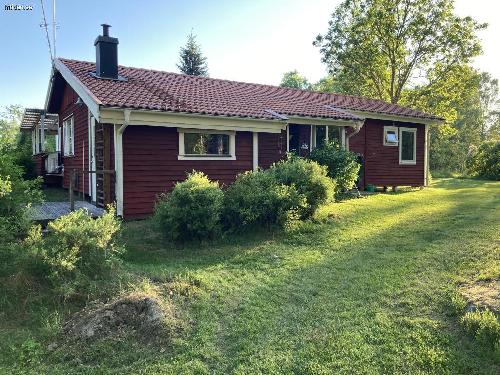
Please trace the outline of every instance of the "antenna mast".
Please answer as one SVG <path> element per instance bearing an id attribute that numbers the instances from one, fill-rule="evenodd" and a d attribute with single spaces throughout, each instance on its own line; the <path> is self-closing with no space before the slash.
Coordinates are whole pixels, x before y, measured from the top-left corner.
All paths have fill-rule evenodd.
<path id="1" fill-rule="evenodd" d="M 56 49 L 56 0 L 53 0 L 53 20 L 52 24 L 53 32 L 53 58 L 55 59 L 57 58 Z"/>
<path id="2" fill-rule="evenodd" d="M 45 30 L 46 37 L 50 56 L 52 62 L 54 58 L 53 57 L 51 44 L 48 31 L 48 26 L 44 8 L 43 0 L 40 0 L 42 10 L 43 18 L 43 23 L 40 24 L 40 27 L 43 27 Z"/>

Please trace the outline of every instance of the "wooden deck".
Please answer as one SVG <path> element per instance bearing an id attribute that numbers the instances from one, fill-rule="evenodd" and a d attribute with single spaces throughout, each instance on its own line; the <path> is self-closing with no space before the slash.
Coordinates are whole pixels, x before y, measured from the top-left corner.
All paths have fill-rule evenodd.
<path id="1" fill-rule="evenodd" d="M 31 216 L 34 221 L 42 223 L 42 225 L 47 223 L 69 213 L 70 213 L 70 202 L 44 202 L 44 203 L 33 205 L 31 212 Z M 102 216 L 106 211 L 102 208 L 97 207 L 85 201 L 75 201 L 75 211 L 82 208 L 87 210 L 89 214 L 93 217 L 97 217 Z"/>

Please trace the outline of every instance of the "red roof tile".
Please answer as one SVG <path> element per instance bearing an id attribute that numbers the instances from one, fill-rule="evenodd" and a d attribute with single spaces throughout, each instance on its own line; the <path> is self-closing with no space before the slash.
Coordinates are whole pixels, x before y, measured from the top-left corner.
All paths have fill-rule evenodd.
<path id="1" fill-rule="evenodd" d="M 103 106 L 180 112 L 213 115 L 245 117 L 268 119 L 276 119 L 276 113 L 287 116 L 301 116 L 353 120 L 360 120 L 354 115 L 350 114 L 348 110 L 354 110 L 428 119 L 437 119 L 437 117 L 408 108 L 378 100 L 339 94 L 318 92 L 258 84 L 247 83 L 202 77 L 137 68 L 119 66 L 119 75 L 125 77 L 125 81 L 100 79 L 90 74 L 95 72 L 95 63 L 65 59 L 59 59 L 101 102 Z"/>

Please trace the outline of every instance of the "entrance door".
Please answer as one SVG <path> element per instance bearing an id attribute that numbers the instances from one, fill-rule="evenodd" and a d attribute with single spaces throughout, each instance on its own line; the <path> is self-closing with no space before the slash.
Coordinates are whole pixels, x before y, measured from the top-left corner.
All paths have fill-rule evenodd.
<path id="1" fill-rule="evenodd" d="M 102 124 L 95 122 L 95 145 L 96 187 L 96 206 L 100 207 L 104 207 L 109 204 L 115 201 L 114 193 L 114 177 L 112 161 L 111 139 L 113 132 L 112 126 L 104 126 Z"/>
<path id="2" fill-rule="evenodd" d="M 299 125 L 291 124 L 288 129 L 289 137 L 289 152 L 295 153 L 300 156 L 306 156 L 309 154 L 311 142 L 310 136 L 311 134 L 311 125 Z"/>

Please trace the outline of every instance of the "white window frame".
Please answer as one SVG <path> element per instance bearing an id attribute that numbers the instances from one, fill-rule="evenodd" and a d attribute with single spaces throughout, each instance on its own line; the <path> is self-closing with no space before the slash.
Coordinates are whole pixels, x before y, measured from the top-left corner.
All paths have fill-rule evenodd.
<path id="1" fill-rule="evenodd" d="M 398 146 L 400 142 L 400 136 L 399 132 L 398 127 L 394 126 L 384 126 L 383 139 L 383 145 L 386 146 Z M 390 132 L 390 131 L 395 133 L 398 138 L 397 142 L 393 143 L 388 143 L 387 140 L 387 133 Z"/>
<path id="2" fill-rule="evenodd" d="M 75 140 L 74 129 L 74 118 L 73 114 L 72 114 L 63 119 L 63 135 L 64 139 L 63 144 L 64 152 L 64 156 L 74 156 L 74 144 Z"/>
<path id="3" fill-rule="evenodd" d="M 416 163 L 416 156 L 417 136 L 417 128 L 399 127 L 399 164 L 404 165 L 415 165 Z M 402 138 L 402 134 L 403 132 L 407 132 L 412 133 L 414 138 L 413 146 L 413 160 L 402 160 L 402 144 L 403 146 Z"/>
<path id="4" fill-rule="evenodd" d="M 317 126 L 325 126 L 326 128 L 325 132 L 326 142 L 330 141 L 329 140 L 329 134 L 328 134 L 330 126 L 335 126 L 336 125 L 314 125 L 312 126 L 311 139 L 312 149 L 316 148 L 317 147 L 316 136 Z M 340 141 L 342 147 L 345 147 L 345 126 L 336 126 L 342 130 L 340 132 L 341 137 Z"/>
<path id="5" fill-rule="evenodd" d="M 191 129 L 177 128 L 178 133 L 179 145 L 179 149 L 178 160 L 236 160 L 235 143 L 235 139 L 236 131 L 207 130 L 197 129 Z M 192 133 L 215 134 L 222 134 L 229 135 L 229 155 L 225 156 L 208 155 L 185 155 L 184 133 Z"/>

